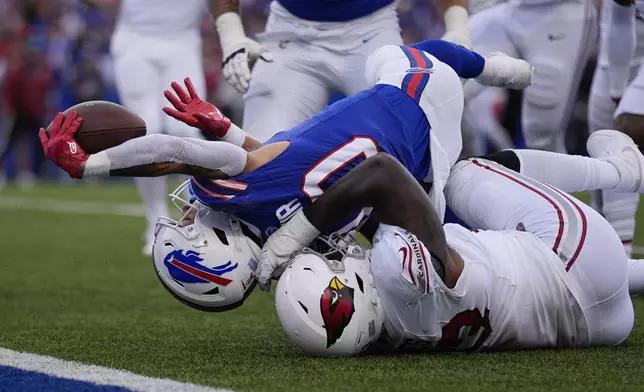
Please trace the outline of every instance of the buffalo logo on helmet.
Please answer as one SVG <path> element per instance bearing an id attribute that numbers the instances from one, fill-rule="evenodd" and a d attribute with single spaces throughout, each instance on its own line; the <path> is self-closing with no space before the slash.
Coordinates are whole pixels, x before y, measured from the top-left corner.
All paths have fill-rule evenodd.
<path id="1" fill-rule="evenodd" d="M 184 283 L 214 283 L 225 287 L 233 281 L 223 277 L 224 274 L 233 271 L 238 267 L 238 263 L 232 264 L 232 260 L 227 263 L 210 268 L 202 265 L 203 259 L 198 252 L 190 250 L 186 251 L 178 249 L 167 254 L 164 260 L 164 263 L 172 279 Z"/>
<path id="2" fill-rule="evenodd" d="M 321 295 L 320 303 L 322 316 L 327 336 L 327 348 L 335 344 L 342 334 L 345 328 L 348 326 L 355 311 L 354 302 L 354 289 L 342 283 L 337 277 L 333 277 L 328 286 Z"/>

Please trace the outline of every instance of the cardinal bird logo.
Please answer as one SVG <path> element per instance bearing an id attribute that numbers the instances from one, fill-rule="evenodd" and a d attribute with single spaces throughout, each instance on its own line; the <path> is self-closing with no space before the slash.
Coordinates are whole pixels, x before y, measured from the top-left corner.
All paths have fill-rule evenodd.
<path id="1" fill-rule="evenodd" d="M 342 334 L 345 328 L 348 326 L 355 311 L 354 302 L 354 289 L 343 284 L 337 277 L 333 277 L 328 286 L 322 294 L 320 301 L 321 311 L 327 336 L 327 348 L 335 344 Z"/>

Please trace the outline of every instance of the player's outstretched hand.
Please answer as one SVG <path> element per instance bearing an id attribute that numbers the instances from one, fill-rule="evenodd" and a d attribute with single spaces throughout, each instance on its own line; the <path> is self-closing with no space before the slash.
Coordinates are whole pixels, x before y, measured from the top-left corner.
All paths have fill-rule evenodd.
<path id="1" fill-rule="evenodd" d="M 186 78 L 184 81 L 188 94 L 180 84 L 172 81 L 171 86 L 175 92 L 175 94 L 165 89 L 164 95 L 174 108 L 164 107 L 163 110 L 166 114 L 193 127 L 200 129 L 207 139 L 220 139 L 225 137 L 231 125 L 231 121 L 225 116 L 212 104 L 201 99 L 198 95 L 190 79 Z"/>
<path id="2" fill-rule="evenodd" d="M 82 125 L 82 118 L 78 116 L 76 112 L 72 110 L 66 116 L 62 113 L 57 114 L 53 122 L 49 135 L 43 127 L 39 132 L 39 138 L 44 151 L 47 158 L 69 174 L 73 178 L 82 178 L 85 163 L 89 157 L 75 140 L 74 137 Z"/>

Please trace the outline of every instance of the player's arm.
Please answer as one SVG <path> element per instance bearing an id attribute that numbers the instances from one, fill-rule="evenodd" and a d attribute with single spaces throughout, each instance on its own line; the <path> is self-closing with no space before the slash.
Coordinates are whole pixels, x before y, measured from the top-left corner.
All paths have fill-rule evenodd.
<path id="1" fill-rule="evenodd" d="M 204 137 L 211 141 L 222 141 L 230 143 L 240 147 L 247 151 L 251 151 L 261 146 L 260 142 L 234 124 L 213 105 L 199 97 L 189 77 L 184 79 L 187 92 L 176 82 L 172 82 L 171 85 L 175 93 L 165 90 L 164 95 L 173 107 L 164 107 L 163 110 L 166 114 L 190 126 L 200 129 Z"/>
<path id="2" fill-rule="evenodd" d="M 60 112 L 54 120 L 49 134 L 42 128 L 38 134 L 46 156 L 64 170 L 72 177 L 77 178 L 115 176 L 152 177 L 173 174 L 198 175 L 216 179 L 222 179 L 242 173 L 249 162 L 248 153 L 238 146 L 223 142 L 212 142 L 198 139 L 182 138 L 159 134 L 145 136 L 129 140 L 122 144 L 91 155 L 86 154 L 74 139 L 75 134 L 82 124 L 82 118 L 78 117 L 74 110 L 66 116 Z"/>
<path id="3" fill-rule="evenodd" d="M 278 275 L 294 254 L 310 244 L 314 238 L 322 232 L 328 232 L 334 223 L 365 207 L 373 208 L 372 216 L 382 223 L 400 227 L 409 231 L 417 236 L 431 252 L 432 263 L 437 273 L 450 288 L 455 283 L 462 270 L 462 260 L 449 251 L 441 222 L 425 191 L 404 167 L 392 157 L 384 153 L 380 153 L 367 159 L 329 187 L 315 202 L 299 212 L 288 222 L 270 236 L 263 249 L 256 275 L 261 288 L 265 290 L 270 287 L 270 278 Z"/>
<path id="4" fill-rule="evenodd" d="M 230 85 L 243 94 L 248 89 L 251 76 L 250 71 L 254 62 L 259 59 L 266 61 L 273 61 L 271 54 L 265 50 L 262 45 L 246 36 L 239 12 L 239 0 L 209 0 L 209 8 L 215 22 L 216 29 L 218 33 L 222 50 L 223 64 L 223 75 Z"/>
<path id="5" fill-rule="evenodd" d="M 452 42 L 471 49 L 472 45 L 468 20 L 469 0 L 438 0 L 438 8 L 443 15 L 445 26 L 445 33 L 441 39 Z"/>
<path id="6" fill-rule="evenodd" d="M 446 275 L 444 262 L 450 259 L 444 231 L 440 220 L 426 193 L 420 185 L 396 159 L 385 153 L 380 153 L 369 158 L 337 181 L 314 202 L 303 210 L 301 218 L 305 218 L 321 232 L 326 232 L 337 222 L 356 211 L 366 207 L 373 207 L 372 216 L 381 223 L 399 227 L 409 231 L 417 236 L 435 256 L 432 261 L 437 272 L 442 278 Z"/>
<path id="7" fill-rule="evenodd" d="M 635 54 L 637 42 L 636 33 L 636 10 L 633 4 L 630 0 L 606 0 L 610 3 L 607 6 L 611 8 L 611 19 L 607 31 L 607 47 L 609 87 L 609 91 L 614 100 L 618 101 L 627 87 L 630 74 L 630 63 Z"/>

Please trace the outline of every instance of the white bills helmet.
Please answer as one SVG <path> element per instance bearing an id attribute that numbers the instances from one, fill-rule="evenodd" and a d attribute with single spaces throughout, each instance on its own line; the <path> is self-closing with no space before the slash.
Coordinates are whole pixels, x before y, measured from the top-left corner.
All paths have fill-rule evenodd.
<path id="1" fill-rule="evenodd" d="M 213 210 L 196 201 L 192 204 L 181 197 L 189 185 L 186 181 L 170 197 L 177 208 L 182 211 L 182 217 L 178 220 L 167 218 L 160 218 L 157 222 L 153 252 L 153 262 L 158 277 L 165 288 L 179 301 L 191 307 L 205 311 L 217 312 L 229 310 L 240 307 L 256 286 L 254 272 L 261 249 L 259 241 L 249 228 L 233 216 L 224 212 Z"/>
<path id="2" fill-rule="evenodd" d="M 307 355 L 320 356 L 348 356 L 360 353 L 371 343 L 378 339 L 382 331 L 385 318 L 380 299 L 374 285 L 370 269 L 370 261 L 363 247 L 353 241 L 349 246 L 344 248 L 341 261 L 333 260 L 308 249 L 294 256 L 293 261 L 280 277 L 276 291 L 276 309 L 283 328 L 290 339 Z"/>

